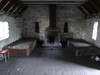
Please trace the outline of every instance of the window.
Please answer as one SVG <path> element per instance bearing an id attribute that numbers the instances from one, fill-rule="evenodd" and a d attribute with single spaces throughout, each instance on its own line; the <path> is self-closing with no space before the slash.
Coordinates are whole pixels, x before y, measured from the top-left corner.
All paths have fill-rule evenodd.
<path id="1" fill-rule="evenodd" d="M 39 33 L 39 22 L 35 22 L 35 32 Z"/>
<path id="2" fill-rule="evenodd" d="M 93 27 L 92 38 L 92 39 L 96 40 L 97 36 L 98 26 L 98 22 L 95 22 Z"/>
<path id="3" fill-rule="evenodd" d="M 65 22 L 64 29 L 64 33 L 68 33 L 68 22 Z"/>
<path id="4" fill-rule="evenodd" d="M 0 40 L 3 40 L 9 37 L 9 31 L 8 22 L 4 22 L 0 21 Z"/>

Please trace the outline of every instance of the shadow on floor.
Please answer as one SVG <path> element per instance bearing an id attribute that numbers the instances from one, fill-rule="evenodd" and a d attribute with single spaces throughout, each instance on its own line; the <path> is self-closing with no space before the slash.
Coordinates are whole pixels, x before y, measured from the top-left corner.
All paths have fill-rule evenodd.
<path id="1" fill-rule="evenodd" d="M 66 48 L 67 49 L 62 49 L 61 51 L 63 55 L 64 56 L 58 57 L 56 57 L 56 59 L 61 60 L 66 62 L 67 61 L 77 64 L 82 65 L 84 66 L 93 68 L 98 69 L 100 70 L 100 62 L 98 61 L 99 62 L 91 60 L 91 57 L 89 56 L 78 56 L 78 57 L 73 54 L 75 53 L 72 53 L 70 49 Z"/>
<path id="2" fill-rule="evenodd" d="M 90 59 L 92 58 L 84 56 L 78 57 L 75 56 L 68 47 L 66 48 L 57 48 L 59 49 L 55 48 L 51 51 L 50 48 L 38 48 L 32 51 L 31 55 L 29 56 L 32 57 L 43 57 L 41 56 L 45 55 L 45 57 L 53 58 L 54 59 L 65 62 L 69 62 L 77 64 L 88 67 L 98 69 L 100 70 L 100 62 L 97 62 Z M 49 54 L 46 54 L 47 53 Z"/>

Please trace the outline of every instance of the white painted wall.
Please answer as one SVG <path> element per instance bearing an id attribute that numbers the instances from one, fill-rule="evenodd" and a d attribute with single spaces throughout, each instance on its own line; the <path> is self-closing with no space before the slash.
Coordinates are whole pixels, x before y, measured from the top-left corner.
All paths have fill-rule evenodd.
<path id="1" fill-rule="evenodd" d="M 7 21 L 9 24 L 9 38 L 8 38 L 4 40 L 0 41 L 0 50 L 1 50 L 3 46 L 4 48 L 4 46 L 9 44 L 21 38 L 22 24 L 22 19 L 18 18 L 20 19 L 15 19 L 14 17 L 8 16 L 6 14 L 4 15 L 0 15 L 0 21 Z"/>

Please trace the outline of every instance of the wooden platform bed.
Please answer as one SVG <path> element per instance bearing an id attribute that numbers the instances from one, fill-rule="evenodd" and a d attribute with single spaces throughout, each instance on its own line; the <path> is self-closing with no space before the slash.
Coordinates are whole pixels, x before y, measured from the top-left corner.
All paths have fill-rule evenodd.
<path id="1" fill-rule="evenodd" d="M 9 49 L 11 51 L 9 52 L 11 56 L 29 56 L 29 55 L 34 48 L 36 44 L 36 40 L 34 39 L 20 39 L 10 44 L 3 48 L 4 49 Z"/>
<path id="2" fill-rule="evenodd" d="M 72 50 L 76 57 L 77 56 L 89 56 L 96 55 L 100 55 L 100 51 L 99 47 L 95 46 L 88 42 L 82 39 L 72 39 L 68 41 L 68 45 L 71 50 Z"/>

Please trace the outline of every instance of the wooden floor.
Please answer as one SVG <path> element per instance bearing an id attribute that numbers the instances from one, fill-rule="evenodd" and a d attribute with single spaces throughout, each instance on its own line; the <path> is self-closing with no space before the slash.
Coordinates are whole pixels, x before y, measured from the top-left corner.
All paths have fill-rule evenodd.
<path id="1" fill-rule="evenodd" d="M 91 61 L 90 58 L 84 57 L 75 57 L 73 53 L 67 48 L 53 48 L 53 50 L 49 50 L 51 49 L 47 47 L 48 48 L 36 48 L 34 49 L 29 57 L 11 57 L 8 61 L 8 63 L 4 63 L 4 60 L 0 61 L 0 75 L 100 75 L 100 62 Z"/>

